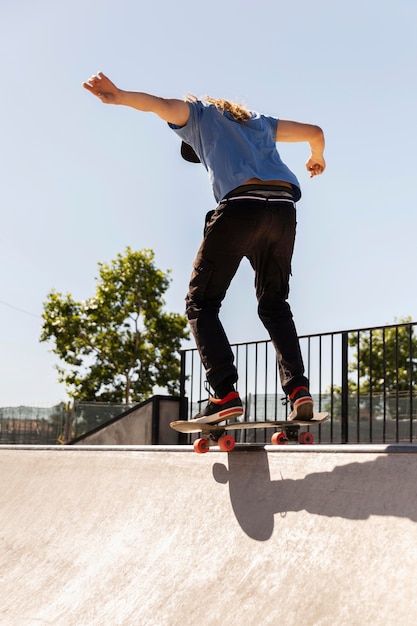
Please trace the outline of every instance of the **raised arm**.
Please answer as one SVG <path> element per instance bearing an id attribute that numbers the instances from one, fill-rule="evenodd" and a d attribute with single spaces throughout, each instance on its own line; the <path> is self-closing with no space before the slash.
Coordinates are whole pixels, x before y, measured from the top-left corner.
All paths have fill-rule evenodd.
<path id="1" fill-rule="evenodd" d="M 145 112 L 152 112 L 156 114 L 162 119 L 178 126 L 183 126 L 187 123 L 189 116 L 189 107 L 185 101 L 177 99 L 168 99 L 141 92 L 132 92 L 123 90 L 119 88 L 106 76 L 101 71 L 97 74 L 90 77 L 87 81 L 83 83 L 83 87 L 101 100 L 104 104 L 124 105 Z"/>
<path id="2" fill-rule="evenodd" d="M 310 146 L 311 154 L 306 163 L 306 168 L 310 173 L 310 177 L 318 175 L 324 172 L 326 165 L 323 155 L 325 144 L 324 134 L 322 130 L 319 126 L 297 122 L 284 120 L 279 120 L 277 132 L 276 141 L 281 142 L 308 142 Z"/>

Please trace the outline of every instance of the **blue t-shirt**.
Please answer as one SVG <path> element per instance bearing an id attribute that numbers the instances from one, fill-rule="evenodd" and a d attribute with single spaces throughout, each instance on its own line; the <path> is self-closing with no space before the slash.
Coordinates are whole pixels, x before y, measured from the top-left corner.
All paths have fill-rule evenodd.
<path id="1" fill-rule="evenodd" d="M 190 109 L 190 116 L 185 126 L 179 127 L 173 124 L 168 124 L 182 140 L 191 145 L 208 172 L 215 199 L 218 203 L 226 194 L 244 183 L 251 178 L 258 178 L 262 180 L 280 180 L 293 184 L 296 201 L 301 197 L 300 185 L 296 177 L 282 161 L 276 147 L 276 136 L 279 120 L 273 117 L 251 112 L 251 117 L 244 123 L 235 121 L 230 113 L 218 110 L 213 104 L 200 101 L 187 102 Z"/>

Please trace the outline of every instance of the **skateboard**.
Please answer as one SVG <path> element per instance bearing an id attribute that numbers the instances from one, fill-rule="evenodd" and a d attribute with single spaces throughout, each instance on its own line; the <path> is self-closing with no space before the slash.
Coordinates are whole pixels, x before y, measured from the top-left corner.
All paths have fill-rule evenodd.
<path id="1" fill-rule="evenodd" d="M 300 432 L 301 426 L 310 426 L 322 423 L 329 419 L 329 413 L 325 412 L 314 413 L 313 420 L 297 420 L 250 422 L 234 422 L 227 424 L 206 424 L 192 420 L 183 420 L 171 422 L 170 427 L 177 431 L 185 434 L 194 433 L 201 433 L 203 436 L 195 440 L 193 446 L 195 452 L 200 454 L 208 452 L 211 446 L 217 446 L 223 451 L 231 451 L 235 446 L 235 438 L 227 432 L 229 431 L 258 428 L 272 428 L 276 431 L 271 438 L 271 444 L 276 445 L 285 444 L 291 441 L 297 442 L 301 444 L 314 444 L 314 435 L 311 431 Z"/>

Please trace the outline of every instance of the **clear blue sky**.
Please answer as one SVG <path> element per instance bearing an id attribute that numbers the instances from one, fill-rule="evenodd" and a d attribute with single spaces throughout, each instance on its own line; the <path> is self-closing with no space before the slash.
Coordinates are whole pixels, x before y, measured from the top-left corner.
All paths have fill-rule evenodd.
<path id="1" fill-rule="evenodd" d="M 307 145 L 280 145 L 281 156 L 299 177 L 304 193 L 298 207 L 298 226 L 290 299 L 299 334 L 381 325 L 406 316 L 417 318 L 415 271 L 417 216 L 414 199 L 417 92 L 417 4 L 411 0 L 377 1 L 292 0 L 286 3 L 213 0 L 206 5 L 189 0 L 140 3 L 135 0 L 72 0 L 68 2 L 17 0 L 0 6 L 0 64 L 2 87 L 0 126 L 1 276 L 0 305 L 0 406 L 27 404 L 49 405 L 66 398 L 64 386 L 57 384 L 56 359 L 48 345 L 39 343 L 43 302 L 52 287 L 81 301 L 93 295 L 98 263 L 112 260 L 129 245 L 134 249 L 153 248 L 158 268 L 171 271 L 172 284 L 166 295 L 167 310 L 182 312 L 192 262 L 200 240 L 205 212 L 216 205 L 203 167 L 186 163 L 179 157 L 179 140 L 157 116 L 102 104 L 80 86 L 90 75 L 102 69 L 118 86 L 178 98 L 187 93 L 237 99 L 253 109 L 284 118 L 320 124 L 325 130 L 327 171 L 311 181 L 303 167 L 308 155 Z M 252 272 L 247 262 L 242 263 L 221 313 L 231 342 L 263 339 L 267 336 L 257 317 Z"/>

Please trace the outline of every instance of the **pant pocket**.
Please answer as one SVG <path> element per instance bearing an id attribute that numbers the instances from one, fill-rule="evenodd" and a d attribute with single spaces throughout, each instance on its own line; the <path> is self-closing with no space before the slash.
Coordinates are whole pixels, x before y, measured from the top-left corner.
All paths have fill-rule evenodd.
<path id="1" fill-rule="evenodd" d="M 187 313 L 194 303 L 198 305 L 198 302 L 204 299 L 212 272 L 213 265 L 202 257 L 197 257 L 194 263 L 189 285 L 189 289 L 186 300 L 187 306 Z"/>

